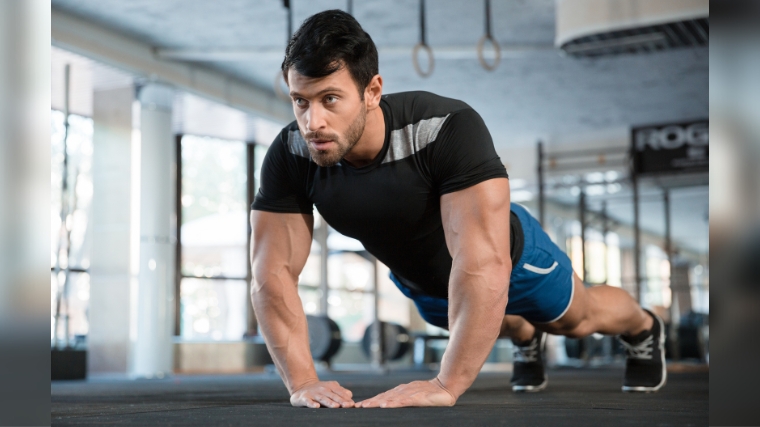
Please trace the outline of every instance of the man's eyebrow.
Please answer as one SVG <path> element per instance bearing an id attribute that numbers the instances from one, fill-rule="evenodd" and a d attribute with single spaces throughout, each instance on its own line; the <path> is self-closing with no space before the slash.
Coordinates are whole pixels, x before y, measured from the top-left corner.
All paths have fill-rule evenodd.
<path id="1" fill-rule="evenodd" d="M 343 92 L 343 90 L 339 88 L 335 87 L 328 87 L 312 95 L 315 97 L 323 94 L 329 92 Z M 295 91 L 291 91 L 290 94 L 291 97 L 304 97 L 304 96 Z"/>

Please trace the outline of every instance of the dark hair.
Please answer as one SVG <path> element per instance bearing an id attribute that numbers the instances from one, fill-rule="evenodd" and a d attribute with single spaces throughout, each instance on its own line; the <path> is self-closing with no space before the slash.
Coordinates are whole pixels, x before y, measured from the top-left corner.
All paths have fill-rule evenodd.
<path id="1" fill-rule="evenodd" d="M 331 74 L 346 66 L 355 83 L 363 100 L 364 91 L 374 76 L 378 74 L 378 55 L 376 47 L 371 38 L 351 15 L 340 10 L 328 10 L 316 14 L 305 20 L 289 41 L 281 68 L 287 82 L 287 71 L 293 66 L 299 74 L 317 79 Z"/>

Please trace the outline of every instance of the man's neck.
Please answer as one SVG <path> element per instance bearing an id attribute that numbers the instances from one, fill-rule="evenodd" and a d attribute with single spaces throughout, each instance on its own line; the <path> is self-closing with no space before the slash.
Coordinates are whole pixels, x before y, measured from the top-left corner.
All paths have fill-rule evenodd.
<path id="1" fill-rule="evenodd" d="M 385 122 L 382 110 L 379 106 L 367 114 L 364 132 L 359 140 L 353 148 L 345 155 L 343 160 L 355 167 L 361 167 L 370 164 L 378 155 L 383 147 L 385 139 Z"/>

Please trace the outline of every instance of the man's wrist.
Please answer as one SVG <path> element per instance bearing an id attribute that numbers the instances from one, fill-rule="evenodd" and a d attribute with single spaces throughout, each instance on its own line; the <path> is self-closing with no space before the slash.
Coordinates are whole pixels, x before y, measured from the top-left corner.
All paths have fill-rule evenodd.
<path id="1" fill-rule="evenodd" d="M 319 378 L 318 377 L 314 377 L 293 384 L 291 387 L 290 393 L 291 395 L 304 388 L 312 384 L 319 382 Z"/>
<path id="2" fill-rule="evenodd" d="M 459 396 L 454 394 L 451 390 L 445 386 L 439 377 L 435 377 L 432 381 L 434 383 L 449 394 L 455 401 L 457 400 Z"/>
<path id="3" fill-rule="evenodd" d="M 435 379 L 437 384 L 451 395 L 456 400 L 466 391 L 470 384 L 465 385 L 459 381 L 455 381 L 445 375 L 439 374 Z"/>

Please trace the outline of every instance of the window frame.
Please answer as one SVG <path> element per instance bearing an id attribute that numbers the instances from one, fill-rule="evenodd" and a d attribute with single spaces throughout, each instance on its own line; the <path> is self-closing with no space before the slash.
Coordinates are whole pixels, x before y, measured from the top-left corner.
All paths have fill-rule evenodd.
<path id="1" fill-rule="evenodd" d="M 247 293 L 250 294 L 252 272 L 250 262 L 246 262 L 246 277 L 215 276 L 211 277 L 183 274 L 182 269 L 182 237 L 181 233 L 182 219 L 182 187 L 183 183 L 182 176 L 182 137 L 192 135 L 178 132 L 175 136 L 175 154 L 176 158 L 175 179 L 176 184 L 175 195 L 176 232 L 175 253 L 175 292 L 174 307 L 175 311 L 174 326 L 174 333 L 175 337 L 181 338 L 181 283 L 184 278 L 210 280 L 242 280 L 246 282 Z M 255 146 L 257 145 L 255 141 L 242 141 L 246 146 L 246 197 L 249 210 L 255 196 Z M 257 324 L 251 303 L 247 305 L 247 331 L 256 331 Z M 246 250 L 250 255 L 252 229 L 249 220 L 247 226 Z M 191 136 L 203 136 L 194 134 Z"/>

